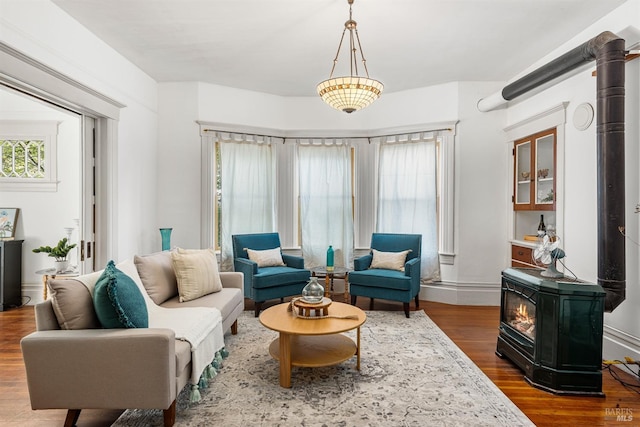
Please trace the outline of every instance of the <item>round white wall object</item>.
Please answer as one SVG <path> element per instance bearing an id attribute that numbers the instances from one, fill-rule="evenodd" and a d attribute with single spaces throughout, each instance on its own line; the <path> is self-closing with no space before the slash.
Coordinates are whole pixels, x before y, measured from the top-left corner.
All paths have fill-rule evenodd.
<path id="1" fill-rule="evenodd" d="M 573 117 L 573 123 L 575 128 L 582 131 L 587 129 L 591 124 L 593 120 L 594 114 L 594 110 L 591 104 L 587 103 L 583 103 L 578 106 L 574 112 Z"/>

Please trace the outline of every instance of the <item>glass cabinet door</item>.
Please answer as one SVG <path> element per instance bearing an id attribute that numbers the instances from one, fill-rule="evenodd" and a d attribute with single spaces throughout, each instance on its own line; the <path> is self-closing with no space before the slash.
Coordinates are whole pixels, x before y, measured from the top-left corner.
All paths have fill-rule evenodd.
<path id="1" fill-rule="evenodd" d="M 515 189 L 515 202 L 516 206 L 521 205 L 529 205 L 531 201 L 530 197 L 531 193 L 531 183 L 533 179 L 531 172 L 531 141 L 519 143 L 515 147 L 515 180 L 516 184 Z"/>
<path id="2" fill-rule="evenodd" d="M 549 129 L 518 140 L 514 142 L 514 182 L 513 205 L 514 210 L 549 211 L 555 210 L 555 179 L 556 129 Z"/>
<path id="3" fill-rule="evenodd" d="M 535 204 L 542 205 L 552 205 L 554 202 L 554 175 L 555 177 L 554 165 L 555 143 L 553 134 L 549 134 L 536 139 L 535 155 L 535 169 L 536 173 L 535 186 Z"/>

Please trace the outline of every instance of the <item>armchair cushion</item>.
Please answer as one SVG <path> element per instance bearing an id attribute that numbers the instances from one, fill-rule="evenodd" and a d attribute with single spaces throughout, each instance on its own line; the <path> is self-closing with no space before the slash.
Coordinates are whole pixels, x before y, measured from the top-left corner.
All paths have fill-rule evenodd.
<path id="1" fill-rule="evenodd" d="M 281 266 L 285 265 L 281 252 L 281 247 L 276 247 L 276 248 L 264 250 L 255 250 L 247 248 L 247 251 L 249 259 L 257 263 L 258 267 L 262 267 Z"/>
<path id="2" fill-rule="evenodd" d="M 97 316 L 103 328 L 148 328 L 148 313 L 145 300 L 136 283 L 127 275 L 115 267 L 114 261 L 109 262 L 95 285 L 93 297 L 94 305 Z"/>
<path id="3" fill-rule="evenodd" d="M 164 251 L 142 256 L 134 255 L 134 262 L 143 285 L 149 296 L 155 304 L 159 305 L 178 294 L 177 280 L 174 270 L 173 263 L 170 251 Z"/>
<path id="4" fill-rule="evenodd" d="M 397 270 L 383 269 L 370 269 L 368 270 L 358 271 L 356 280 L 360 283 L 366 284 L 366 286 L 377 288 L 383 288 L 397 290 L 407 291 L 411 290 L 411 278 L 404 273 Z M 355 276 L 355 272 L 350 275 L 349 276 L 350 282 L 352 274 Z"/>
<path id="5" fill-rule="evenodd" d="M 411 250 L 406 250 L 399 252 L 382 252 L 372 248 L 372 260 L 370 268 L 375 269 L 389 269 L 393 270 L 404 271 L 404 266 L 406 259 L 407 255 Z"/>
<path id="6" fill-rule="evenodd" d="M 253 276 L 253 286 L 255 289 L 259 289 L 298 283 L 303 282 L 307 282 L 309 279 L 309 270 L 303 270 L 285 266 L 280 267 L 266 267 L 258 269 L 258 273 Z"/>
<path id="7" fill-rule="evenodd" d="M 198 250 L 187 250 L 179 248 L 171 254 L 181 302 L 189 301 L 222 290 L 222 285 L 218 269 L 217 261 L 215 253 L 212 249 Z"/>

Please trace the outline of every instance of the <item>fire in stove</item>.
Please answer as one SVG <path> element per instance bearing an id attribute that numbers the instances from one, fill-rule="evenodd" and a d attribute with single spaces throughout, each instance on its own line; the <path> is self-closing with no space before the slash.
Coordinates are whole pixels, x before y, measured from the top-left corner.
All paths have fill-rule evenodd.
<path id="1" fill-rule="evenodd" d="M 509 324 L 517 330 L 525 334 L 531 338 L 535 338 L 535 316 L 530 315 L 527 309 L 527 305 L 520 303 L 518 307 L 514 309 Z"/>

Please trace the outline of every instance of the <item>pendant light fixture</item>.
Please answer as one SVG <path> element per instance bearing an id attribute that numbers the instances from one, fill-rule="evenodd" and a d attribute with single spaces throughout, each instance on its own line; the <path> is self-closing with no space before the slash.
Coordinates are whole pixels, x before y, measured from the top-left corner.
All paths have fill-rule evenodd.
<path id="1" fill-rule="evenodd" d="M 357 23 L 352 18 L 352 5 L 355 0 L 347 0 L 349 4 L 349 20 L 345 22 L 345 27 L 342 34 L 335 59 L 328 79 L 318 84 L 317 92 L 328 105 L 338 110 L 350 113 L 366 107 L 379 98 L 384 86 L 380 81 L 370 78 L 357 30 Z M 349 35 L 350 61 L 350 76 L 333 77 L 343 41 L 348 30 Z M 358 50 L 366 76 L 358 76 Z"/>

